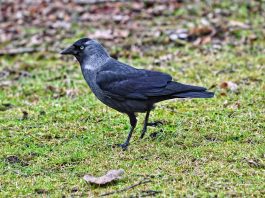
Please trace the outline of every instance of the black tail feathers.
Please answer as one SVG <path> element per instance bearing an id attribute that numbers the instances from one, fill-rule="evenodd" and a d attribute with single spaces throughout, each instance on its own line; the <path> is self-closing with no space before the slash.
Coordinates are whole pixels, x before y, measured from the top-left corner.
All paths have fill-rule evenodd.
<path id="1" fill-rule="evenodd" d="M 213 92 L 201 91 L 203 92 L 189 91 L 191 92 L 187 92 L 175 94 L 173 96 L 177 98 L 211 98 L 215 95 L 214 94 Z"/>

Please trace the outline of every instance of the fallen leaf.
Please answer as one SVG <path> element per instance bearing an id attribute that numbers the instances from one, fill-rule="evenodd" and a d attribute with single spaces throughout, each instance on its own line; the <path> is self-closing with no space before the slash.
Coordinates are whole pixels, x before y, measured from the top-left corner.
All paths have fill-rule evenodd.
<path id="1" fill-rule="evenodd" d="M 234 92 L 235 91 L 238 89 L 238 85 L 236 83 L 229 81 L 224 81 L 226 82 L 222 82 L 220 85 L 220 88 L 229 90 Z"/>
<path id="2" fill-rule="evenodd" d="M 240 102 L 238 100 L 237 102 L 231 105 L 230 108 L 233 109 L 239 109 L 240 107 Z"/>
<path id="3" fill-rule="evenodd" d="M 239 21 L 229 21 L 229 24 L 228 25 L 233 27 L 237 27 L 243 29 L 248 29 L 251 27 L 249 25 Z"/>
<path id="4" fill-rule="evenodd" d="M 111 18 L 113 18 L 114 22 L 119 23 L 125 23 L 131 18 L 127 15 L 115 15 Z"/>
<path id="5" fill-rule="evenodd" d="M 166 62 L 172 60 L 173 56 L 173 54 L 165 54 L 167 55 L 160 56 L 158 59 L 154 60 L 154 64 L 158 65 L 164 62 Z"/>
<path id="6" fill-rule="evenodd" d="M 120 179 L 123 174 L 124 174 L 124 170 L 122 169 L 118 169 L 120 170 L 111 170 L 109 171 L 104 175 L 100 177 L 95 177 L 91 175 L 86 175 L 84 176 L 84 180 L 90 183 L 101 185 L 103 185 L 111 182 L 115 180 Z"/>
<path id="7" fill-rule="evenodd" d="M 201 27 L 196 27 L 190 30 L 189 33 L 189 37 L 192 37 L 196 38 L 211 35 L 209 36 L 214 36 L 216 32 L 212 27 L 207 26 L 203 26 Z"/>
<path id="8" fill-rule="evenodd" d="M 223 92 L 221 92 L 220 95 L 223 96 L 227 96 L 227 94 Z"/>
<path id="9" fill-rule="evenodd" d="M 78 94 L 79 93 L 77 89 L 70 89 L 66 90 L 66 96 L 72 98 L 76 97 Z"/>
<path id="10" fill-rule="evenodd" d="M 240 105 L 240 101 L 238 101 L 233 104 L 229 103 L 226 99 L 223 104 L 224 107 L 236 110 L 237 109 L 239 109 L 241 104 Z"/>
<path id="11" fill-rule="evenodd" d="M 265 168 L 265 164 L 262 163 L 258 160 L 244 158 L 251 167 L 261 168 Z"/>
<path id="12" fill-rule="evenodd" d="M 115 37 L 125 38 L 129 36 L 130 32 L 127 30 L 116 30 L 118 31 L 114 31 L 113 34 Z"/>
<path id="13" fill-rule="evenodd" d="M 225 100 L 223 104 L 224 107 L 227 107 L 229 105 L 227 100 Z"/>
<path id="14" fill-rule="evenodd" d="M 13 83 L 13 81 L 8 80 L 6 81 L 1 81 L 0 83 L 0 87 L 4 87 L 11 86 Z"/>
<path id="15" fill-rule="evenodd" d="M 96 30 L 93 35 L 91 35 L 92 38 L 101 39 L 108 40 L 112 40 L 114 37 L 112 33 L 112 30 L 108 29 L 109 30 Z"/>
<path id="16" fill-rule="evenodd" d="M 56 99 L 62 97 L 64 97 L 66 95 L 66 91 L 62 88 L 57 87 L 50 85 L 49 85 L 45 88 L 48 90 L 52 92 L 52 97 Z"/>

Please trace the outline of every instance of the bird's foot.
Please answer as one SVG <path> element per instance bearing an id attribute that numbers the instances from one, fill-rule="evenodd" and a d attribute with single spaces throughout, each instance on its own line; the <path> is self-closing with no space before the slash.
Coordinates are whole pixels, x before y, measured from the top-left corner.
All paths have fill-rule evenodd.
<path id="1" fill-rule="evenodd" d="M 146 133 L 141 132 L 143 133 L 141 134 L 140 139 L 143 139 L 145 134 Z"/>
<path id="2" fill-rule="evenodd" d="M 150 126 L 155 127 L 161 125 L 163 125 L 163 122 L 161 121 L 157 121 L 153 122 L 147 123 L 147 126 Z"/>
<path id="3" fill-rule="evenodd" d="M 121 144 L 116 144 L 117 147 L 121 147 L 123 151 L 127 150 L 129 145 L 128 143 L 125 143 Z"/>

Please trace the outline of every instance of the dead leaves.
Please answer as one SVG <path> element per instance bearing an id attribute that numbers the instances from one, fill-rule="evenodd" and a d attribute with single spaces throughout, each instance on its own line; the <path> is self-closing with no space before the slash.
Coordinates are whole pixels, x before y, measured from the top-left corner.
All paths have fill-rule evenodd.
<path id="1" fill-rule="evenodd" d="M 124 38 L 128 37 L 130 32 L 127 30 L 114 30 L 109 29 L 105 30 L 96 30 L 91 36 L 91 38 L 97 39 L 112 40 L 118 38 Z"/>
<path id="2" fill-rule="evenodd" d="M 241 105 L 240 101 L 237 101 L 233 103 L 232 101 L 232 103 L 227 100 L 225 100 L 223 104 L 223 107 L 228 108 L 234 110 L 238 109 L 242 106 Z"/>
<path id="3" fill-rule="evenodd" d="M 49 84 L 46 88 L 46 90 L 52 93 L 52 97 L 55 99 L 57 99 L 65 96 L 71 98 L 75 98 L 79 93 L 78 89 L 66 89 L 62 87 L 57 87 L 50 85 Z"/>
<path id="4" fill-rule="evenodd" d="M 32 76 L 28 71 L 22 70 L 21 70 L 20 66 L 16 66 L 13 68 L 2 68 L 4 69 L 0 71 L 0 87 L 8 87 L 13 85 L 14 83 L 22 78 L 32 77 Z"/>
<path id="5" fill-rule="evenodd" d="M 128 186 L 124 188 L 120 189 L 116 191 L 113 191 L 105 193 L 100 195 L 100 197 L 107 196 L 120 193 L 129 190 L 138 186 L 141 185 L 152 182 L 150 179 L 146 178 L 145 178 L 140 181 L 130 186 Z M 141 195 L 139 196 L 142 197 L 147 196 L 151 196 L 156 194 L 161 193 L 161 191 L 157 191 L 149 190 L 147 191 L 142 191 Z"/>
<path id="6" fill-rule="evenodd" d="M 124 174 L 124 170 L 122 169 L 118 169 L 120 170 L 111 170 L 109 171 L 104 175 L 100 177 L 95 177 L 91 175 L 86 175 L 84 176 L 84 180 L 88 182 L 93 184 L 104 185 L 111 182 L 116 180 L 121 179 L 122 175 Z"/>
<path id="7" fill-rule="evenodd" d="M 236 21 L 233 20 L 229 21 L 228 25 L 230 28 L 231 29 L 237 28 L 240 29 L 248 29 L 251 27 L 249 25 L 240 21 Z"/>
<path id="8" fill-rule="evenodd" d="M 120 170 L 111 170 L 107 172 L 104 176 L 99 177 L 95 177 L 90 175 L 86 175 L 84 176 L 84 180 L 92 184 L 96 184 L 100 186 L 108 184 L 121 178 L 124 173 L 124 170 L 122 169 L 118 169 Z M 100 194 L 99 197 L 103 197 L 112 195 L 116 195 L 123 192 L 128 191 L 141 185 L 144 185 L 152 182 L 151 178 L 153 178 L 153 176 L 149 176 L 143 178 L 139 181 L 131 185 L 126 186 L 114 191 L 111 191 Z M 145 187 L 145 190 L 141 190 L 140 193 L 141 194 L 137 193 L 137 195 L 131 197 L 136 197 L 140 196 L 141 197 L 154 196 L 162 192 L 162 191 L 148 189 L 147 191 Z M 74 194 L 77 196 L 86 195 L 82 193 L 83 194 Z M 74 190 L 74 193 L 78 191 L 76 190 Z"/>
<path id="9" fill-rule="evenodd" d="M 222 82 L 220 85 L 220 88 L 226 90 L 233 91 L 231 92 L 236 92 L 238 89 L 238 85 L 235 83 L 231 81 L 224 81 L 226 82 Z"/>
<path id="10" fill-rule="evenodd" d="M 134 45 L 163 45 L 173 42 L 178 46 L 183 46 L 188 42 L 198 46 L 207 44 L 211 44 L 214 51 L 220 50 L 224 44 L 231 43 L 236 43 L 236 36 L 231 36 L 239 30 L 248 30 L 252 28 L 251 23 L 246 21 L 238 21 L 227 18 L 232 15 L 231 10 L 207 8 L 203 8 L 203 16 L 193 13 L 186 17 L 184 12 L 176 18 L 175 12 L 193 9 L 190 3 L 185 3 L 181 1 L 167 1 L 163 2 L 155 1 L 137 1 L 133 2 L 105 1 L 84 1 L 80 0 L 70 1 L 59 1 L 49 2 L 42 0 L 33 3 L 33 1 L 20 0 L 20 4 L 10 1 L 4 1 L 1 5 L 1 13 L 3 16 L 0 20 L 0 42 L 4 43 L 3 48 L 0 54 L 10 54 L 15 55 L 21 53 L 30 53 L 38 51 L 58 51 L 58 48 L 62 48 L 61 40 L 81 34 L 92 38 L 110 41 L 106 46 L 121 45 L 124 43 Z M 254 43 L 258 37 L 254 34 L 243 39 L 242 42 Z M 249 9 L 256 10 L 258 5 L 254 5 Z M 157 16 L 167 17 L 167 20 L 162 20 Z M 195 20 L 201 17 L 201 23 Z M 143 39 L 149 41 L 144 43 Z M 124 51 L 126 57 L 128 52 Z M 96 31 L 91 33 L 91 29 Z M 142 52 L 147 47 L 143 47 Z"/>
<path id="11" fill-rule="evenodd" d="M 218 30 L 213 26 L 205 26 L 201 25 L 203 26 L 197 26 L 193 28 L 187 29 L 178 29 L 174 31 L 171 31 L 171 33 L 169 35 L 170 40 L 173 41 L 184 41 L 193 43 L 195 46 L 207 44 L 212 42 L 213 40 L 213 39 L 221 41 L 222 39 L 217 36 Z"/>
<path id="12" fill-rule="evenodd" d="M 193 41 L 194 45 L 202 45 L 207 44 L 211 42 L 213 37 L 216 35 L 216 30 L 213 28 L 209 26 L 203 26 L 201 27 L 197 27 L 189 31 L 189 39 L 191 40 L 195 40 Z"/>
<path id="13" fill-rule="evenodd" d="M 250 159 L 244 158 L 244 159 L 249 165 L 250 166 L 256 168 L 260 168 L 265 169 L 265 165 L 261 160 L 255 159 Z"/>
<path id="14" fill-rule="evenodd" d="M 133 34 L 135 38 L 138 38 L 146 32 L 150 32 L 149 27 L 146 27 L 145 21 L 149 22 L 153 17 L 163 15 L 166 13 L 173 13 L 176 8 L 180 7 L 183 3 L 177 3 L 173 1 L 163 2 L 151 2 L 153 1 L 143 2 L 139 1 L 135 2 L 121 2 L 103 1 L 99 3 L 96 1 L 92 2 L 88 1 L 70 1 L 62 2 L 58 1 L 52 2 L 48 2 L 44 0 L 40 0 L 36 2 L 23 0 L 18 4 L 12 1 L 2 2 L 0 10 L 3 16 L 0 20 L 0 42 L 4 43 L 2 51 L 0 51 L 0 55 L 9 54 L 15 55 L 21 53 L 30 53 L 38 51 L 58 51 L 62 44 L 60 41 L 67 37 L 68 38 L 78 35 L 83 34 L 92 38 L 99 39 L 108 40 L 116 44 Z M 82 22 L 82 26 L 75 27 L 78 22 Z M 146 9 L 146 13 L 141 11 Z M 96 31 L 91 33 L 91 29 Z M 138 39 L 132 39 L 135 41 Z"/>
<path id="15" fill-rule="evenodd" d="M 2 17 L 0 19 L 0 43 L 4 43 L 5 49 L 1 51 L 0 55 L 9 54 L 15 55 L 21 53 L 29 53 L 38 51 L 42 51 L 46 50 L 47 44 L 51 44 L 48 46 L 54 46 L 58 45 L 58 42 L 54 42 L 54 40 L 61 38 L 67 35 L 71 32 L 70 28 L 72 24 L 70 21 L 72 12 L 70 12 L 72 3 L 65 4 L 64 2 L 58 2 L 48 3 L 42 0 L 36 2 L 30 1 L 21 0 L 20 3 L 10 1 L 6 2 L 1 2 L 0 11 Z M 55 51 L 56 47 L 50 47 Z"/>

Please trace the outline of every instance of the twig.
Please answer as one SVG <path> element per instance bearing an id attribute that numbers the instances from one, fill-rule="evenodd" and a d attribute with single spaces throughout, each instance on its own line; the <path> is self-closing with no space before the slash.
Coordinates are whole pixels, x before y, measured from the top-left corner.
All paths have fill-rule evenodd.
<path id="1" fill-rule="evenodd" d="M 123 192 L 131 189 L 135 187 L 146 183 L 150 183 L 152 181 L 148 179 L 144 179 L 142 180 L 137 183 L 132 185 L 119 190 L 115 191 L 108 192 L 100 195 L 101 197 L 111 195 L 117 193 Z"/>

